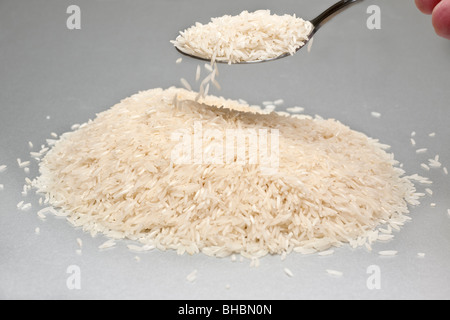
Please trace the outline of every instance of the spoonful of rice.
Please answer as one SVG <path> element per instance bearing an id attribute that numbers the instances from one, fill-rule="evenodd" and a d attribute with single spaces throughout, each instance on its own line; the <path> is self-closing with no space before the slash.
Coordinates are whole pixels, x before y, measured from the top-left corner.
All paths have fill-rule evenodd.
<path id="1" fill-rule="evenodd" d="M 269 10 L 260 10 L 253 12 L 244 11 L 236 16 L 227 15 L 213 19 L 206 25 L 198 23 L 181 32 L 177 38 L 171 42 L 179 52 L 190 57 L 208 61 L 235 64 L 253 63 L 271 61 L 293 55 L 307 43 L 324 23 L 348 6 L 362 0 L 341 0 L 310 21 L 306 21 L 293 15 L 272 15 Z"/>

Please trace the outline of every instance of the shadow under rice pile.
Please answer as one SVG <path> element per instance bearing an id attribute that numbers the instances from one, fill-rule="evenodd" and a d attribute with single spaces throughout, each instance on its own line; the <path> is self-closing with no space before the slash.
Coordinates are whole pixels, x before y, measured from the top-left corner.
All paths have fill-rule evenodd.
<path id="1" fill-rule="evenodd" d="M 249 257 L 296 252 L 309 253 L 348 243 L 354 247 L 372 244 L 376 240 L 390 238 L 391 226 L 396 229 L 408 219 L 408 205 L 417 205 L 419 196 L 412 181 L 426 182 L 426 178 L 406 175 L 392 155 L 386 152 L 388 147 L 336 121 L 306 116 L 281 116 L 274 112 L 266 114 L 245 104 L 212 96 L 196 99 L 196 92 L 173 88 L 144 91 L 127 98 L 74 131 L 63 134 L 40 163 L 40 176 L 33 181 L 33 186 L 47 197 L 50 204 L 66 215 L 70 222 L 93 234 L 102 233 L 114 239 L 127 238 L 161 249 L 173 249 L 180 253 L 202 253 L 221 257 L 236 253 Z M 271 150 L 276 140 L 268 141 L 277 133 L 277 151 L 272 150 L 270 168 L 263 168 L 261 155 L 252 162 L 251 139 L 245 139 L 245 159 L 240 158 L 237 150 L 230 150 L 225 137 L 228 132 L 242 133 L 257 132 L 259 149 Z M 201 148 L 200 160 L 196 154 L 199 131 Z"/>

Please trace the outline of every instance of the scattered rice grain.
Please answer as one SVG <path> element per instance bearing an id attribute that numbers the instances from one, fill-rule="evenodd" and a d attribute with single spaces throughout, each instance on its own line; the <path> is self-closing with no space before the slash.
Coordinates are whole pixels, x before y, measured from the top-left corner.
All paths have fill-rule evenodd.
<path id="1" fill-rule="evenodd" d="M 371 112 L 371 116 L 375 118 L 380 118 L 381 117 L 381 113 L 377 112 Z"/>
<path id="2" fill-rule="evenodd" d="M 100 249 L 104 249 L 111 248 L 117 245 L 116 244 L 116 243 L 114 239 L 111 239 L 106 241 L 98 247 Z"/>
<path id="3" fill-rule="evenodd" d="M 188 276 L 187 274 L 186 280 L 189 282 L 193 282 L 195 281 L 197 277 L 197 272 L 199 271 L 196 270 L 192 271 Z"/>
<path id="4" fill-rule="evenodd" d="M 341 277 L 343 276 L 343 272 L 331 269 L 327 269 L 326 272 L 330 275 L 334 276 Z"/>
<path id="5" fill-rule="evenodd" d="M 284 268 L 284 272 L 290 277 L 293 277 L 294 275 L 290 269 L 286 268 Z"/>
<path id="6" fill-rule="evenodd" d="M 383 251 L 379 251 L 379 255 L 384 256 L 393 256 L 397 255 L 398 252 L 394 250 L 387 250 Z"/>

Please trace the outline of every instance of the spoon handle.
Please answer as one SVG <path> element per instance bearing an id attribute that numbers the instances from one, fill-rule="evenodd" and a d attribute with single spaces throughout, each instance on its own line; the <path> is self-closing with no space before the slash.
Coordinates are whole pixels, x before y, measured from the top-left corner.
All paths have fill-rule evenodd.
<path id="1" fill-rule="evenodd" d="M 326 10 L 318 16 L 310 21 L 314 26 L 314 33 L 327 21 L 340 11 L 348 6 L 353 4 L 356 2 L 363 1 L 361 0 L 341 0 Z"/>

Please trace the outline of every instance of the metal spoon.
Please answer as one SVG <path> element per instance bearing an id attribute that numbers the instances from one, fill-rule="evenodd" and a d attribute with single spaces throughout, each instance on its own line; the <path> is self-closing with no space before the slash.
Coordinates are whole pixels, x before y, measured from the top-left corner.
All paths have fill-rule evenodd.
<path id="1" fill-rule="evenodd" d="M 313 26 L 312 30 L 308 37 L 308 40 L 300 47 L 295 50 L 297 51 L 304 47 L 307 43 L 314 35 L 320 28 L 320 27 L 340 12 L 351 5 L 364 0 L 341 0 L 323 12 L 318 16 L 310 21 Z M 250 64 L 263 62 L 267 62 L 291 56 L 288 52 L 277 57 L 264 60 L 249 61 L 245 61 L 234 63 L 235 64 Z M 205 58 L 200 57 L 186 53 L 175 47 L 177 51 L 186 56 L 197 59 L 205 61 L 210 62 L 210 60 Z M 216 60 L 216 62 L 221 63 L 228 63 L 228 61 L 224 61 Z"/>

